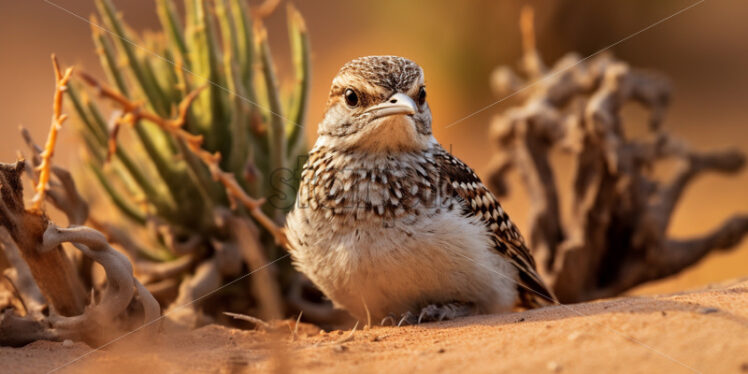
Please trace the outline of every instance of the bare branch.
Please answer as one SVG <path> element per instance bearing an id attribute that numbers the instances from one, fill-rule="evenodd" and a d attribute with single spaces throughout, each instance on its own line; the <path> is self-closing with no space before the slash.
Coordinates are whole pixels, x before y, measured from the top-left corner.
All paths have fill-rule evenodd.
<path id="1" fill-rule="evenodd" d="M 107 286 L 98 304 L 92 300 L 90 304 L 82 314 L 70 317 L 56 317 L 52 319 L 53 326 L 65 335 L 80 336 L 81 332 L 86 332 L 94 328 L 110 327 L 116 317 L 124 312 L 137 294 L 140 302 L 145 312 L 145 324 L 158 317 L 160 308 L 155 300 L 141 284 L 135 280 L 130 262 L 123 254 L 113 249 L 108 243 L 105 236 L 96 230 L 83 226 L 61 228 L 51 223 L 44 232 L 41 251 L 45 252 L 53 249 L 65 242 L 77 243 L 76 247 L 87 256 L 103 266 L 107 276 Z"/>
<path id="2" fill-rule="evenodd" d="M 248 265 L 253 274 L 252 280 L 252 290 L 262 308 L 262 317 L 266 320 L 281 319 L 284 313 L 283 306 L 283 302 L 279 285 L 274 274 L 274 268 L 268 265 L 268 261 L 263 250 L 262 244 L 259 240 L 259 231 L 255 225 L 249 220 L 241 217 L 229 216 L 227 222 L 229 228 L 244 260 Z"/>
<path id="3" fill-rule="evenodd" d="M 558 61 L 543 80 L 535 80 L 543 71 L 535 46 L 531 11 L 524 9 L 521 18 L 524 53 L 522 64 L 526 77 L 520 77 L 506 67 L 497 68 L 490 79 L 497 92 L 513 88 L 525 81 L 537 81 L 521 95 L 524 102 L 493 119 L 491 133 L 498 148 L 490 166 L 489 183 L 500 194 L 507 194 L 506 177 L 509 170 L 518 170 L 531 200 L 529 241 L 540 266 L 540 271 L 550 282 L 561 302 L 576 302 L 593 298 L 613 296 L 639 284 L 673 274 L 695 263 L 711 251 L 735 246 L 748 232 L 745 215 L 734 217 L 717 230 L 701 238 L 686 241 L 668 239 L 667 229 L 674 210 L 687 185 L 706 170 L 733 174 L 745 165 L 745 156 L 737 151 L 696 152 L 663 131 L 661 126 L 669 103 L 670 89 L 668 81 L 658 74 L 633 68 L 605 53 L 583 61 L 571 53 Z M 648 125 L 651 134 L 644 140 L 633 140 L 626 136 L 621 109 L 630 102 L 641 104 L 650 114 Z M 561 196 L 550 154 L 557 149 L 569 152 L 574 156 L 572 195 Z M 674 157 L 684 164 L 673 179 L 664 185 L 652 177 L 651 171 L 659 161 Z M 560 215 L 561 198 L 571 200 L 571 215 Z"/>
<path id="4" fill-rule="evenodd" d="M 76 315 L 82 313 L 87 297 L 86 292 L 74 268 L 61 247 L 56 248 L 45 252 L 39 251 L 43 234 L 49 224 L 48 218 L 40 211 L 25 210 L 23 199 L 23 187 L 21 183 L 21 175 L 25 167 L 23 162 L 18 162 L 14 165 L 0 164 L 0 194 L 2 198 L 0 205 L 0 225 L 5 228 L 21 253 L 24 260 L 28 265 L 35 280 L 44 295 L 58 313 L 65 315 Z"/>
<path id="5" fill-rule="evenodd" d="M 10 278 L 17 290 L 22 301 L 26 308 L 28 313 L 36 317 L 40 317 L 46 303 L 44 297 L 35 282 L 29 267 L 23 260 L 21 253 L 7 231 L 4 227 L 0 227 L 0 248 L 3 248 L 6 256 L 12 267 L 5 270 L 4 274 Z"/>
<path id="6" fill-rule="evenodd" d="M 178 296 L 165 313 L 169 319 L 183 325 L 190 327 L 197 327 L 211 322 L 197 307 L 202 304 L 203 297 L 221 286 L 221 277 L 216 262 L 212 259 L 203 262 L 197 267 L 192 276 L 187 276 L 180 285 Z"/>
<path id="7" fill-rule="evenodd" d="M 13 314 L 11 309 L 6 309 L 0 316 L 0 346 L 4 346 L 21 347 L 34 341 L 39 340 L 61 340 L 59 336 L 42 321 L 23 317 Z"/>

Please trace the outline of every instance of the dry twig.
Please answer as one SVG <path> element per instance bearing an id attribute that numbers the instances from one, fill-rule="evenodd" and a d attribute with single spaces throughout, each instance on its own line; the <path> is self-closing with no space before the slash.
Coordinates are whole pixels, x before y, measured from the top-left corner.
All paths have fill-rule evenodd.
<path id="1" fill-rule="evenodd" d="M 87 227 L 77 225 L 87 221 L 88 206 L 81 198 L 68 172 L 52 166 L 51 161 L 59 130 L 66 117 L 62 112 L 62 96 L 73 69 L 68 69 L 61 74 L 57 60 L 52 56 L 56 77 L 53 123 L 44 150 L 39 150 L 25 131 L 24 136 L 33 153 L 32 161 L 38 174 L 30 175 L 39 179 L 31 208 L 25 209 L 23 198 L 22 172 L 27 168 L 25 161 L 19 161 L 14 165 L 0 164 L 0 227 L 3 233 L 3 247 L 11 254 L 13 248 L 17 248 L 43 295 L 52 304 L 51 316 L 47 319 L 36 310 L 40 309 L 25 301 L 31 313 L 25 320 L 3 317 L 2 328 L 7 332 L 18 326 L 30 323 L 37 324 L 29 327 L 27 338 L 49 337 L 60 338 L 70 337 L 96 343 L 117 331 L 115 322 L 121 318 L 127 324 L 131 324 L 130 308 L 135 301 L 141 308 L 145 324 L 159 317 L 160 307 L 147 290 L 134 278 L 129 260 L 123 255 L 110 247 L 102 233 Z M 87 294 L 79 276 L 62 248 L 62 242 L 70 242 L 87 257 L 101 264 L 106 272 L 107 285 L 100 299 L 90 298 L 86 308 Z M 66 213 L 73 227 L 61 228 L 50 221 L 42 208 L 42 202 L 46 197 L 50 198 L 55 205 Z M 51 321 L 51 329 L 38 334 L 33 327 L 45 320 Z M 16 262 L 17 277 L 25 277 L 26 267 Z M 54 184 L 49 180 L 52 172 L 58 179 Z M 24 287 L 24 293 L 33 296 L 30 287 Z"/>
<path id="2" fill-rule="evenodd" d="M 734 151 L 699 153 L 664 132 L 661 126 L 669 102 L 670 86 L 660 75 L 632 68 L 606 54 L 584 61 L 574 54 L 567 55 L 548 71 L 544 69 L 535 47 L 530 15 L 524 10 L 521 25 L 525 50 L 522 65 L 531 81 L 543 74 L 547 75 L 521 94 L 524 103 L 494 118 L 491 129 L 493 139 L 500 146 L 491 166 L 489 181 L 499 196 L 507 193 L 506 174 L 514 168 L 520 172 L 531 202 L 529 241 L 543 273 L 562 302 L 574 302 L 616 295 L 642 283 L 674 274 L 693 264 L 712 250 L 730 248 L 748 233 L 748 215 L 739 215 L 704 237 L 688 240 L 669 239 L 666 234 L 674 209 L 686 186 L 705 170 L 732 174 L 743 167 L 746 156 Z M 560 200 L 550 154 L 559 147 L 574 156 L 571 218 L 565 222 L 560 211 Z M 628 102 L 639 103 L 650 111 L 650 137 L 645 140 L 634 140 L 626 136 L 620 110 Z M 523 86 L 525 82 L 508 68 L 500 67 L 492 74 L 492 87 L 502 96 Z M 679 159 L 682 165 L 673 180 L 663 184 L 656 181 L 651 171 L 656 163 L 667 158 Z"/>
<path id="3" fill-rule="evenodd" d="M 55 248 L 65 242 L 76 243 L 75 247 L 82 251 L 85 255 L 103 266 L 107 276 L 107 285 L 101 298 L 98 302 L 92 301 L 82 314 L 70 317 L 58 316 L 53 316 L 52 321 L 54 327 L 65 337 L 88 337 L 88 339 L 105 340 L 100 329 L 111 330 L 111 323 L 126 310 L 137 296 L 143 311 L 143 323 L 147 324 L 157 319 L 160 314 L 160 307 L 155 299 L 133 275 L 132 266 L 126 256 L 115 250 L 109 245 L 104 235 L 93 229 L 83 226 L 62 228 L 50 223 L 43 235 L 43 243 L 40 249 L 42 253 Z"/>

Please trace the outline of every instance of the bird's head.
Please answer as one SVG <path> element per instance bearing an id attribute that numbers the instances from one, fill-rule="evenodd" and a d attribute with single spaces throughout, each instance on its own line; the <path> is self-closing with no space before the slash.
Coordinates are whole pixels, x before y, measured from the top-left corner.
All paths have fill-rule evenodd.
<path id="1" fill-rule="evenodd" d="M 324 118 L 319 126 L 320 141 L 329 146 L 348 151 L 381 152 L 400 152 L 419 151 L 428 148 L 433 140 L 431 128 L 431 113 L 427 103 L 423 71 L 417 64 L 405 58 L 393 56 L 370 56 L 356 59 L 344 65 L 333 80 Z"/>

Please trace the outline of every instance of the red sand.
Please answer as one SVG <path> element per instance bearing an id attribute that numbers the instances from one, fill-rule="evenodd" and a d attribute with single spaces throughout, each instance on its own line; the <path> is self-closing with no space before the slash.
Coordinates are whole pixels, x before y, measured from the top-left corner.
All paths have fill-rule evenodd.
<path id="1" fill-rule="evenodd" d="M 62 373 L 98 372 L 111 373 L 155 372 L 186 373 L 198 372 L 233 373 L 262 371 L 347 373 L 352 372 L 452 372 L 456 370 L 468 372 L 625 372 L 642 373 L 663 372 L 748 373 L 748 279 L 701 290 L 663 296 L 626 297 L 503 315 L 488 315 L 407 327 L 376 327 L 347 331 L 321 332 L 313 326 L 302 324 L 295 339 L 289 326 L 276 332 L 246 331 L 211 325 L 189 332 L 168 334 L 148 339 L 133 335 L 71 363 L 92 350 L 80 342 L 67 347 L 57 342 L 37 342 L 20 349 L 0 348 L 0 372 L 25 373 L 47 372 L 56 368 Z"/>

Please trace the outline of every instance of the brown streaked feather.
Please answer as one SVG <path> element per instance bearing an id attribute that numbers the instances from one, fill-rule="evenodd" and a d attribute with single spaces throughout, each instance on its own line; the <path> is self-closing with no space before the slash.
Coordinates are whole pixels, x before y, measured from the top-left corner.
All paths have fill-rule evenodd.
<path id="1" fill-rule="evenodd" d="M 416 80 L 422 75 L 422 70 L 416 63 L 405 58 L 396 56 L 368 56 L 355 59 L 345 64 L 338 73 L 338 76 L 348 74 L 352 74 L 361 79 L 361 81 L 377 86 L 388 89 L 394 92 L 403 91 L 411 87 Z"/>
<path id="2" fill-rule="evenodd" d="M 487 189 L 472 169 L 442 148 L 442 152 L 436 153 L 435 160 L 439 168 L 441 177 L 446 179 L 448 183 L 447 193 L 453 193 L 461 198 L 465 214 L 479 217 L 492 234 L 495 250 L 512 263 L 519 271 L 519 282 L 518 287 L 521 304 L 531 308 L 555 303 L 556 298 L 537 273 L 535 262 L 518 230 L 492 193 Z"/>

